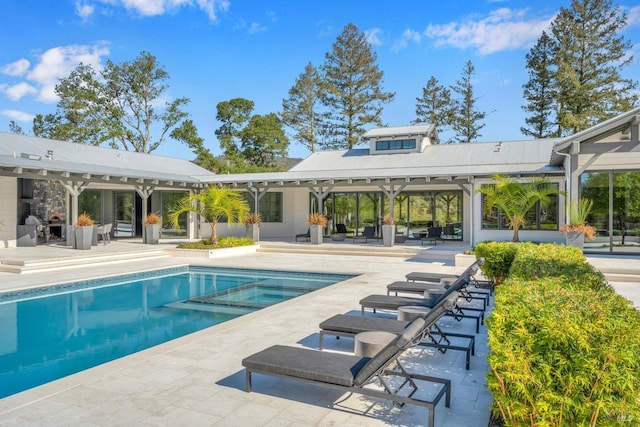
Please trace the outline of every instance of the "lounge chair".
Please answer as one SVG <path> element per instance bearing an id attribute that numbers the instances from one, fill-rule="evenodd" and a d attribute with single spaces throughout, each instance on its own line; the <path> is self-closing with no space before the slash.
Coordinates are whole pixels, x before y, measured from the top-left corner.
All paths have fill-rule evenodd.
<path id="1" fill-rule="evenodd" d="M 358 333 L 370 331 L 382 331 L 401 335 L 412 322 L 383 318 L 367 317 L 338 314 L 320 323 L 319 347 L 322 351 L 324 344 L 324 336 L 329 335 L 338 337 L 353 337 Z M 423 340 L 417 345 L 436 348 L 443 353 L 449 350 L 465 351 L 466 355 L 466 369 L 470 369 L 470 356 L 475 353 L 475 336 L 455 333 L 444 333 L 438 326 L 436 322 L 446 311 L 450 311 L 455 304 L 457 297 L 454 293 L 437 303 L 443 306 L 445 311 L 438 311 L 438 305 L 424 314 L 428 328 L 425 332 Z M 467 345 L 454 345 L 449 338 L 464 338 Z M 435 320 L 431 321 L 434 316 L 438 316 Z"/>
<path id="2" fill-rule="evenodd" d="M 399 292 L 406 293 L 411 293 L 424 295 L 427 291 L 432 297 L 445 291 L 459 276 L 450 276 L 440 277 L 440 281 L 397 281 L 387 285 L 387 295 L 391 295 L 393 291 L 397 296 Z M 470 280 L 459 289 L 459 294 L 468 301 L 475 299 L 482 301 L 483 307 L 482 309 L 485 310 L 489 301 L 489 294 L 482 291 L 478 291 L 471 287 L 473 281 Z M 465 270 L 463 274 L 473 278 L 479 269 L 484 260 L 480 261 L 476 261 Z"/>
<path id="3" fill-rule="evenodd" d="M 485 261 L 482 256 L 469 266 L 465 271 L 460 274 L 446 273 L 418 272 L 413 272 L 409 273 L 404 277 L 409 281 L 439 282 L 443 279 L 450 279 L 455 280 L 461 275 L 470 274 L 470 285 L 475 288 L 469 292 L 485 295 L 487 296 L 487 302 L 493 293 L 494 286 L 492 281 L 480 279 L 477 278 L 477 273 L 484 263 Z"/>
<path id="4" fill-rule="evenodd" d="M 305 241 L 310 241 L 310 229 L 308 229 L 306 233 L 298 234 L 295 237 L 296 242 L 297 242 L 299 238 L 304 238 L 307 240 Z"/>
<path id="5" fill-rule="evenodd" d="M 251 378 L 253 373 L 257 373 L 327 387 L 349 393 L 356 393 L 392 401 L 397 405 L 414 404 L 428 408 L 428 426 L 434 426 L 434 409 L 443 396 L 446 396 L 445 403 L 446 407 L 450 406 L 451 380 L 406 372 L 398 357 L 406 350 L 413 346 L 422 339 L 422 334 L 425 329 L 425 320 L 420 318 L 411 323 L 405 330 L 371 358 L 337 353 L 319 351 L 305 348 L 277 345 L 268 348 L 243 359 L 242 364 L 246 370 L 246 391 L 251 392 Z M 419 390 L 415 380 L 440 384 L 438 392 L 429 400 L 418 399 L 412 396 Z M 387 380 L 393 376 L 403 377 L 403 381 L 394 389 Z M 380 380 L 383 390 L 367 387 L 376 380 Z M 398 394 L 407 385 L 413 389 L 407 394 Z M 396 370 L 388 369 L 395 362 Z"/>
<path id="6" fill-rule="evenodd" d="M 365 243 L 368 243 L 368 240 L 371 239 L 379 240 L 381 238 L 378 236 L 376 236 L 376 231 L 374 226 L 365 226 L 361 235 L 356 235 L 353 237 L 353 241 L 355 244 L 356 239 L 363 239 L 364 237 Z"/>
<path id="7" fill-rule="evenodd" d="M 350 234 L 345 224 L 337 224 L 335 225 L 336 229 L 336 233 L 338 233 L 348 235 Z"/>
<path id="8" fill-rule="evenodd" d="M 437 241 L 439 240 L 443 242 L 444 243 L 445 241 L 442 236 L 442 227 L 430 227 L 426 236 L 421 238 L 421 246 L 426 242 L 433 242 L 434 246 L 437 246 Z"/>
<path id="9" fill-rule="evenodd" d="M 361 315 L 365 316 L 365 308 L 371 308 L 375 314 L 377 309 L 392 310 L 397 310 L 402 306 L 416 306 L 432 308 L 437 304 L 439 300 L 448 297 L 449 294 L 454 293 L 458 294 L 459 290 L 469 281 L 469 274 L 460 277 L 441 293 L 433 294 L 429 297 L 421 298 L 416 298 L 399 296 L 381 295 L 370 295 L 360 300 L 361 310 Z M 454 308 L 446 315 L 453 316 L 458 320 L 465 318 L 475 319 L 476 323 L 476 333 L 479 333 L 480 324 L 484 324 L 484 310 L 471 307 L 461 306 L 457 303 Z M 472 314 L 468 312 L 478 313 Z"/>

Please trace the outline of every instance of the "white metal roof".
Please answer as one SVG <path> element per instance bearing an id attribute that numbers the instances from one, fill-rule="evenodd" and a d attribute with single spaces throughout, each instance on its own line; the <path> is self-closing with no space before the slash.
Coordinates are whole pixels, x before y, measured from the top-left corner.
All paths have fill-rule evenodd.
<path id="1" fill-rule="evenodd" d="M 549 165 L 550 154 L 556 139 L 481 143 L 432 145 L 420 153 L 370 155 L 368 149 L 358 149 L 316 152 L 287 172 L 225 175 L 216 175 L 203 179 L 207 182 L 228 185 L 242 185 L 263 186 L 274 184 L 283 186 L 314 185 L 321 183 L 381 183 L 389 182 L 420 183 L 437 179 L 467 181 L 469 177 L 490 176 L 497 173 L 530 175 L 535 174 L 560 174 L 564 172 L 561 167 Z"/>
<path id="2" fill-rule="evenodd" d="M 23 176 L 58 177 L 63 180 L 75 177 L 84 181 L 94 181 L 137 182 L 141 184 L 161 184 L 165 186 L 187 186 L 200 185 L 200 179 L 215 174 L 186 160 L 80 144 L 35 137 L 0 132 L 0 175 Z"/>
<path id="3" fill-rule="evenodd" d="M 401 137 L 420 136 L 430 136 L 435 130 L 435 126 L 431 124 L 423 124 L 425 125 L 402 126 L 386 127 L 371 129 L 365 132 L 361 137 L 362 141 L 373 138 L 403 136 Z"/>

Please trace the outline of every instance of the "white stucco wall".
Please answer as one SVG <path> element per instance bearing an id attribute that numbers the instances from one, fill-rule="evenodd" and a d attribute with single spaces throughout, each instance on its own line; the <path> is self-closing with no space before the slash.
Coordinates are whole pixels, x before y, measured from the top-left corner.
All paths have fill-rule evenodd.
<path id="1" fill-rule="evenodd" d="M 17 208 L 17 179 L 10 177 L 0 177 L 0 220 L 3 224 L 0 224 L 0 248 L 15 247 L 16 245 Z"/>
<path id="2" fill-rule="evenodd" d="M 300 234 L 306 232 L 308 228 L 307 219 L 309 208 L 309 191 L 305 188 L 286 188 L 288 189 L 274 190 L 283 192 L 283 222 L 269 222 L 261 224 L 260 238 L 287 241 L 295 241 L 295 234 Z M 218 224 L 217 231 L 219 237 L 228 236 L 236 236 L 240 237 L 246 234 L 244 224 L 230 226 L 226 223 Z M 211 228 L 209 223 L 201 223 L 199 227 L 200 238 L 208 238 L 211 234 Z"/>
<path id="3" fill-rule="evenodd" d="M 481 186 L 479 185 L 490 183 L 490 180 L 478 180 L 474 183 L 473 206 L 473 234 L 471 246 L 484 241 L 512 241 L 513 237 L 513 229 L 499 230 L 482 229 L 482 195 L 474 191 Z M 554 230 L 547 231 L 543 230 L 519 230 L 519 240 L 549 243 L 565 243 L 565 238 L 564 234 Z M 559 226 L 563 224 L 565 215 L 564 212 L 565 199 L 561 194 L 558 201 L 559 208 L 558 219 Z M 564 189 L 564 180 L 552 179 L 552 181 L 558 183 L 560 189 Z"/>

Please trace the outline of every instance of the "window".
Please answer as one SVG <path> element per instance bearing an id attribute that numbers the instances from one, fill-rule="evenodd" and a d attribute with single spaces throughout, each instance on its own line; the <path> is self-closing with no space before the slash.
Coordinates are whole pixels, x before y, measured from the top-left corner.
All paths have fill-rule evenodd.
<path id="1" fill-rule="evenodd" d="M 283 192 L 265 192 L 260 199 L 258 210 L 261 215 L 263 222 L 283 222 Z M 247 192 L 243 192 L 242 195 L 248 203 L 251 211 L 254 212 L 254 194 Z"/>
<path id="2" fill-rule="evenodd" d="M 552 195 L 545 207 L 541 205 L 539 202 L 526 213 L 526 223 L 520 230 L 559 230 L 558 217 L 559 206 L 557 195 Z M 486 208 L 485 196 L 482 194 L 482 204 L 483 208 L 482 223 L 482 229 L 494 229 L 505 230 L 510 228 L 508 218 L 502 213 L 501 209 L 495 206 L 491 209 Z M 549 184 L 557 189 L 558 184 Z"/>
<path id="3" fill-rule="evenodd" d="M 163 235 L 166 237 L 183 236 L 187 236 L 187 214 L 186 212 L 180 215 L 178 220 L 179 224 L 179 229 L 174 228 L 169 219 L 169 214 L 178 202 L 178 201 L 187 196 L 187 193 L 181 192 L 162 191 L 161 194 L 161 211 Z"/>
<path id="4" fill-rule="evenodd" d="M 89 214 L 92 219 L 98 224 L 102 223 L 102 191 L 98 190 L 84 190 L 78 197 L 78 214 L 85 213 Z"/>
<path id="5" fill-rule="evenodd" d="M 402 140 L 380 140 L 376 141 L 376 151 L 393 150 L 401 150 L 416 149 L 416 139 L 404 139 Z"/>

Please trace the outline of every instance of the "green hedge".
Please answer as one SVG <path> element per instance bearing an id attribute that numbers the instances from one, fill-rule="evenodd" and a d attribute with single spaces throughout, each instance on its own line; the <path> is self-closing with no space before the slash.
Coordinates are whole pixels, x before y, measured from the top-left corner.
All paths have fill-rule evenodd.
<path id="1" fill-rule="evenodd" d="M 517 243 L 509 242 L 485 242 L 477 244 L 474 248 L 474 252 L 477 258 L 485 257 L 485 263 L 481 268 L 488 279 L 493 281 L 495 285 L 499 285 L 505 281 L 508 276 L 511 265 L 515 257 L 518 245 Z"/>
<path id="2" fill-rule="evenodd" d="M 591 426 L 640 425 L 640 313 L 630 305 L 629 301 L 618 295 L 602 280 L 592 280 L 593 276 L 601 277 L 575 249 L 554 245 L 518 244 L 511 271 L 513 275 L 496 290 L 494 309 L 487 320 L 490 352 L 488 359 L 491 370 L 487 375 L 488 386 L 494 397 L 494 411 L 501 413 L 508 426 L 532 425 L 539 426 Z"/>
<path id="3" fill-rule="evenodd" d="M 567 283 L 573 287 L 583 288 L 588 290 L 595 289 L 610 289 L 603 274 L 588 263 L 581 250 L 577 248 L 558 244 L 549 244 L 519 243 L 508 276 L 513 279 L 517 278 L 527 280 L 538 278 L 557 277 L 564 277 L 568 279 Z M 579 278 L 579 280 L 568 280 L 573 278 Z"/>

